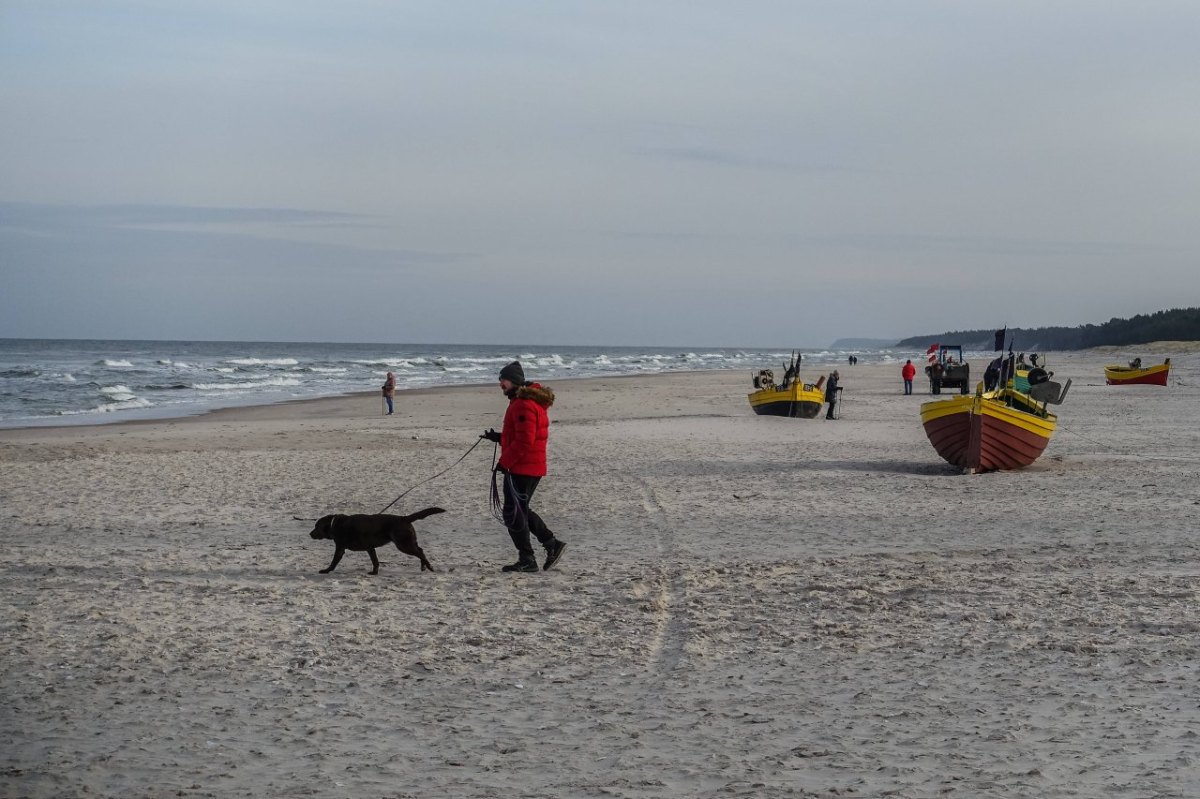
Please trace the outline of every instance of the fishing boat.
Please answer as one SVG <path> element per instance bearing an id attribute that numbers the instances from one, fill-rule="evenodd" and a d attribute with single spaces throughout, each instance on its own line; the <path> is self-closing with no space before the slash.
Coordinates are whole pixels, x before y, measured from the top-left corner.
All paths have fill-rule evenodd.
<path id="1" fill-rule="evenodd" d="M 1049 379 L 1050 373 L 1043 371 L 1032 378 L 1037 382 L 1026 392 L 1017 390 L 1011 378 L 1003 387 L 986 392 L 980 383 L 973 395 L 928 402 L 921 405 L 922 424 L 932 445 L 945 460 L 969 473 L 1014 469 L 1032 464 L 1046 448 L 1057 426 L 1057 416 L 1047 410 L 1047 404 L 1061 404 L 1072 382 L 1068 380 L 1065 387 Z"/>
<path id="2" fill-rule="evenodd" d="M 1104 367 L 1107 385 L 1129 385 L 1136 384 L 1166 386 L 1170 364 L 1170 358 L 1165 359 L 1164 363 L 1146 367 L 1142 367 L 1140 358 L 1135 358 L 1127 366 L 1117 365 L 1109 365 Z"/>
<path id="3" fill-rule="evenodd" d="M 810 419 L 817 416 L 825 400 L 822 386 L 826 377 L 821 376 L 815 384 L 805 384 L 799 378 L 799 365 L 802 357 L 793 351 L 792 360 L 786 365 L 783 382 L 776 385 L 773 370 L 763 369 L 753 376 L 753 384 L 756 390 L 748 395 L 751 407 L 756 414 Z"/>

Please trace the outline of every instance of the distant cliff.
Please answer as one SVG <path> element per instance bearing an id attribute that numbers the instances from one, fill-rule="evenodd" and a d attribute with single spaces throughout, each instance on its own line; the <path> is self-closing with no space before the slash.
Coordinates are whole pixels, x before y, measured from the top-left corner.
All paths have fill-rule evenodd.
<path id="1" fill-rule="evenodd" d="M 1009 328 L 1007 338 L 1014 350 L 1075 350 L 1103 346 L 1128 346 L 1160 341 L 1200 341 L 1200 307 L 1159 311 L 1126 319 L 1115 318 L 1103 324 L 1071 327 Z M 933 343 L 960 344 L 966 349 L 992 350 L 996 328 L 979 330 L 953 331 L 909 337 L 894 344 L 897 349 L 916 349 L 926 347 Z"/>

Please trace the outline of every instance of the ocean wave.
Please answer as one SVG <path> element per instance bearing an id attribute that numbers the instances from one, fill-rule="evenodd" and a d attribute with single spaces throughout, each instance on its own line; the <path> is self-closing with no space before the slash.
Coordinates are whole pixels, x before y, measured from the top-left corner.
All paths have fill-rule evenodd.
<path id="1" fill-rule="evenodd" d="M 99 392 L 114 403 L 125 402 L 135 399 L 137 395 L 129 388 L 123 385 L 100 387 Z"/>
<path id="2" fill-rule="evenodd" d="M 530 363 L 537 367 L 548 368 L 565 366 L 565 362 L 562 356 L 558 354 L 552 354 L 543 356 L 535 356 L 530 359 Z"/>
<path id="3" fill-rule="evenodd" d="M 224 362 L 242 366 L 295 366 L 299 364 L 299 361 L 293 358 L 267 358 L 263 359 L 250 357 L 251 358 L 240 358 L 228 359 Z"/>
<path id="4" fill-rule="evenodd" d="M 489 372 L 494 371 L 490 365 L 477 364 L 479 365 L 455 366 L 442 366 L 442 371 L 450 373 L 464 373 Z"/>
<path id="5" fill-rule="evenodd" d="M 348 363 L 361 366 L 376 367 L 386 367 L 389 369 L 406 369 L 426 365 L 432 362 L 420 357 L 416 358 L 391 358 L 371 359 L 365 360 L 359 359 L 349 360 Z"/>
<path id="6" fill-rule="evenodd" d="M 86 420 L 88 413 L 113 420 L 112 411 L 129 409 L 127 419 L 180 415 L 212 408 L 368 391 L 376 393 L 386 371 L 394 371 L 399 389 L 444 385 L 492 385 L 502 365 L 520 359 L 529 379 L 549 383 L 562 378 L 642 374 L 646 375 L 705 369 L 779 368 L 792 354 L 787 348 L 721 350 L 713 347 L 608 347 L 459 345 L 261 344 L 253 342 L 147 342 L 97 361 L 108 342 L 64 343 L 32 352 L 18 346 L 6 351 L 0 339 L 0 353 L 5 353 L 0 379 L 0 428 L 34 418 L 61 418 L 59 410 L 74 400 L 82 406 L 98 401 L 104 409 L 76 411 L 71 420 Z M 804 352 L 804 367 L 844 361 L 845 354 L 827 349 Z M 863 360 L 888 361 L 910 355 L 878 351 Z"/>
<path id="7" fill-rule="evenodd" d="M 61 410 L 56 415 L 65 416 L 99 413 L 108 413 L 126 410 L 143 409 L 153 407 L 155 404 L 144 398 L 136 397 L 131 399 L 112 402 L 90 409 L 76 410 Z"/>
<path id="8" fill-rule="evenodd" d="M 513 358 L 505 356 L 494 357 L 482 356 L 440 356 L 434 359 L 434 363 L 441 365 L 448 363 L 455 363 L 462 362 L 467 363 L 490 364 L 499 363 L 504 364 L 513 360 Z M 520 356 L 517 360 L 532 359 L 538 357 L 532 354 Z"/>
<path id="9" fill-rule="evenodd" d="M 260 380 L 248 381 L 239 381 L 219 383 L 198 383 L 191 386 L 197 390 L 206 391 L 249 390 L 266 388 L 298 386 L 303 384 L 298 378 L 282 377 L 273 377 Z"/>

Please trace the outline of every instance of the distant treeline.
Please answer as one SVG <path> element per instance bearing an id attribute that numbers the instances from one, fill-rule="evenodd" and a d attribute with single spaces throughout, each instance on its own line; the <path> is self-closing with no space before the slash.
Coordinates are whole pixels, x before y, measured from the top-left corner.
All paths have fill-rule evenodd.
<path id="1" fill-rule="evenodd" d="M 1126 319 L 1115 318 L 1103 324 L 1072 327 L 1008 328 L 1007 340 L 1014 350 L 1028 351 L 1049 350 L 1075 350 L 1103 346 L 1128 346 L 1160 341 L 1200 341 L 1200 307 L 1159 311 Z M 896 344 L 897 349 L 923 349 L 933 343 L 959 344 L 967 349 L 992 350 L 996 328 L 985 330 L 953 331 L 905 338 Z"/>

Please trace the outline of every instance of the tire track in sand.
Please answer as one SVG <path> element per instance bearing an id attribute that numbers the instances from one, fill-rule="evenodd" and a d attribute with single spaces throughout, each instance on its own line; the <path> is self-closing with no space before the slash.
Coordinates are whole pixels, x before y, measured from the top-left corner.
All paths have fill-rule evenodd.
<path id="1" fill-rule="evenodd" d="M 660 679 L 667 679 L 684 661 L 691 626 L 684 603 L 686 592 L 683 566 L 677 561 L 676 533 L 670 516 L 654 488 L 642 482 L 640 486 L 642 497 L 641 504 L 650 527 L 655 531 L 656 548 L 659 554 L 657 568 L 658 595 L 647 601 L 650 609 L 658 615 L 657 632 L 649 645 L 648 662 L 653 673 Z"/>

